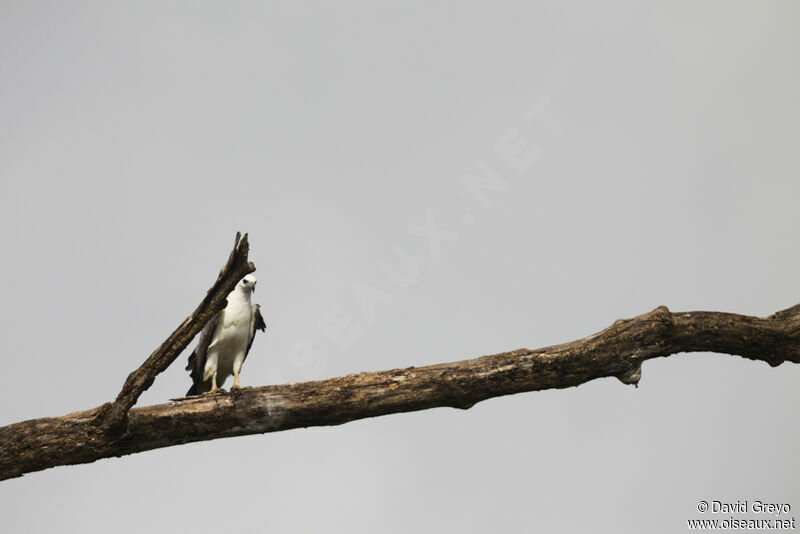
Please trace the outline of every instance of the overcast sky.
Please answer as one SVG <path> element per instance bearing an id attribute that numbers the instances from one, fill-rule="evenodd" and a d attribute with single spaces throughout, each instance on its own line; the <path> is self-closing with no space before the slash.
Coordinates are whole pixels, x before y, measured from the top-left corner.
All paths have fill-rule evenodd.
<path id="1" fill-rule="evenodd" d="M 257 339 L 243 370 L 242 384 L 259 385 L 446 361 L 573 340 L 663 304 L 675 311 L 705 309 L 763 316 L 798 303 L 800 164 L 800 6 L 794 2 L 395 2 L 15 2 L 0 0 L 0 236 L 4 389 L 0 393 L 0 424 L 89 408 L 113 399 L 125 379 L 197 305 L 227 257 L 237 230 L 249 231 L 260 304 L 270 329 Z M 725 355 L 691 354 L 646 362 L 639 389 L 606 378 L 567 390 L 527 393 L 484 402 L 467 411 L 439 409 L 309 429 L 194 444 L 35 473 L 0 484 L 0 519 L 8 532 L 366 532 L 682 532 L 697 513 L 699 500 L 788 502 L 800 516 L 798 401 L 800 366 L 759 363 Z M 183 394 L 189 386 L 184 354 L 139 401 L 157 404 Z M 364 308 L 357 297 L 366 288 L 381 291 L 381 304 Z M 432 226 L 445 233 L 432 247 L 424 233 Z M 326 327 L 332 319 L 350 321 L 344 333 Z"/>

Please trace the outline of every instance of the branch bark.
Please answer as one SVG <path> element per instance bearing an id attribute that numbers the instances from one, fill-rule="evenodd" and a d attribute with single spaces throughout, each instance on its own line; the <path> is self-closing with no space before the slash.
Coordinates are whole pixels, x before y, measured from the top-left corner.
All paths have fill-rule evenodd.
<path id="1" fill-rule="evenodd" d="M 736 355 L 777 366 L 785 360 L 800 364 L 800 304 L 764 318 L 717 312 L 672 313 L 664 306 L 634 318 L 619 320 L 601 332 L 569 343 L 534 350 L 524 349 L 433 366 L 361 373 L 319 381 L 250 388 L 237 393 L 184 398 L 175 402 L 131 409 L 123 432 L 105 432 L 97 417 L 104 407 L 55 418 L 34 419 L 0 428 L 0 480 L 60 465 L 87 463 L 100 459 L 193 442 L 312 426 L 336 425 L 363 418 L 440 407 L 471 408 L 475 403 L 494 397 L 529 391 L 576 386 L 597 378 L 613 376 L 628 384 L 637 384 L 644 360 L 685 352 L 715 352 Z"/>

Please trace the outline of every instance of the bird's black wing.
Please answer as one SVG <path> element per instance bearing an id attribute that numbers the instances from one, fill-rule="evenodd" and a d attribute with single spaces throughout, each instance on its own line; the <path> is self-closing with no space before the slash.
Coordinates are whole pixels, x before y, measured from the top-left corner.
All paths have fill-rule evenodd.
<path id="1" fill-rule="evenodd" d="M 254 310 L 251 319 L 250 333 L 247 351 L 245 355 L 245 359 L 246 359 L 254 340 L 255 336 L 257 330 L 264 331 L 266 330 L 266 324 L 262 315 L 260 311 L 260 305 L 256 304 L 253 306 Z"/>
<path id="2" fill-rule="evenodd" d="M 189 356 L 188 363 L 185 369 L 190 371 L 190 376 L 192 380 L 192 385 L 185 395 L 187 396 L 199 394 L 199 389 L 202 383 L 208 348 L 215 332 L 220 318 L 219 312 L 210 319 L 201 332 L 198 339 L 198 344 L 191 355 Z"/>

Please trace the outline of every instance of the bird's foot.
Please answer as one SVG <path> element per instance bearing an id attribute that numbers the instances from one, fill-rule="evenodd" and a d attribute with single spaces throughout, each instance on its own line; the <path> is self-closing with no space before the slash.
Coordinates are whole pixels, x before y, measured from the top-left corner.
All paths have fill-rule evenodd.
<path id="1" fill-rule="evenodd" d="M 216 387 L 218 388 L 212 388 L 212 389 L 208 391 L 203 393 L 203 395 L 211 395 L 224 394 L 226 390 Z"/>
<path id="2" fill-rule="evenodd" d="M 240 385 L 237 383 L 238 384 L 233 384 L 231 387 L 231 391 L 238 391 L 244 389 L 244 387 Z"/>

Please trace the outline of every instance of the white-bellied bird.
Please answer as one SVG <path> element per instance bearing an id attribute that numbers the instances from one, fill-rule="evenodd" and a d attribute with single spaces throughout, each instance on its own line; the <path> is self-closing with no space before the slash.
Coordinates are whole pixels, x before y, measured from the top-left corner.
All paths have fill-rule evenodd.
<path id="1" fill-rule="evenodd" d="M 186 370 L 189 370 L 193 383 L 186 396 L 207 393 L 216 393 L 230 374 L 234 376 L 233 389 L 239 389 L 239 373 L 252 345 L 257 330 L 265 331 L 266 326 L 258 304 L 251 303 L 251 295 L 255 291 L 256 279 L 250 274 L 239 281 L 235 288 L 227 297 L 227 306 L 209 321 L 200 333 L 197 347 L 189 358 Z"/>

